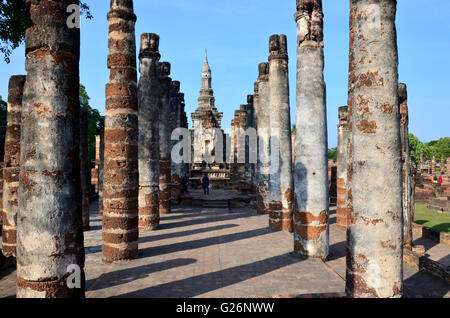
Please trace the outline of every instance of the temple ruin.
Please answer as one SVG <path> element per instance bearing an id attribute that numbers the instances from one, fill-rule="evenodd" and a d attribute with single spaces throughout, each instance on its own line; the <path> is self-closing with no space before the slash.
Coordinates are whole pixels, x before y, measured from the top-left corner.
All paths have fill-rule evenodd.
<path id="1" fill-rule="evenodd" d="M 80 4 L 75 0 L 25 0 L 33 23 L 25 32 L 26 74 L 9 78 L 5 144 L 0 176 L 1 247 L 0 270 L 17 266 L 0 281 L 0 297 L 11 296 L 11 284 L 18 298 L 77 298 L 107 296 L 140 297 L 218 297 L 222 295 L 268 297 L 400 298 L 427 278 L 434 293 L 448 298 L 449 276 L 448 267 L 435 257 L 450 244 L 450 235 L 415 223 L 414 213 L 417 203 L 440 213 L 450 213 L 450 157 L 421 152 L 411 156 L 409 137 L 408 85 L 399 82 L 395 0 L 350 0 L 350 43 L 347 106 L 338 107 L 337 160 L 329 159 L 324 47 L 324 11 L 321 0 L 296 0 L 294 17 L 297 28 L 296 114 L 294 131 L 291 120 L 288 39 L 283 33 L 269 36 L 269 56 L 259 64 L 252 92 L 243 94 L 243 104 L 226 107 L 232 118 L 227 131 L 212 88 L 212 72 L 206 51 L 201 72 L 201 88 L 190 128 L 188 120 L 189 100 L 182 81 L 173 80 L 170 76 L 177 63 L 161 62 L 160 37 L 157 33 L 141 33 L 137 53 L 135 33 L 137 18 L 132 0 L 111 0 L 107 19 L 109 27 L 107 65 L 110 79 L 105 79 L 105 115 L 93 137 L 89 126 L 89 109 L 80 106 L 80 28 L 68 26 L 68 6 Z M 321 281 L 319 286 L 303 286 L 302 295 L 273 294 L 277 287 L 300 293 L 298 283 Z M 263 294 L 253 286 L 240 288 L 248 280 L 272 294 Z M 95 159 L 89 158 L 90 138 L 95 137 Z M 421 244 L 431 236 L 436 252 Z M 211 194 L 200 189 L 207 176 Z M 406 274 L 411 281 L 404 285 Z"/>

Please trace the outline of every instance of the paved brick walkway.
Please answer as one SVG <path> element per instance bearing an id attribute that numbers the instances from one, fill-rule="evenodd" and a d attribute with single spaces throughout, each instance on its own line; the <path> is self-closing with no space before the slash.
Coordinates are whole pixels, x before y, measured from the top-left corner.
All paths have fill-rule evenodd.
<path id="1" fill-rule="evenodd" d="M 139 258 L 132 261 L 108 265 L 101 262 L 101 218 L 93 213 L 91 220 L 92 231 L 85 233 L 86 257 L 87 297 L 256 297 L 261 296 L 336 293 L 344 293 L 345 263 L 345 233 L 335 229 L 334 214 L 331 219 L 330 240 L 330 258 L 326 263 L 312 259 L 302 259 L 292 254 L 293 240 L 291 234 L 267 230 L 267 216 L 261 215 L 250 209 L 195 208 L 178 206 L 173 209 L 173 213 L 161 218 L 161 230 L 141 233 Z M 418 273 L 406 263 L 404 268 L 405 290 L 405 297 L 450 297 L 450 287 L 442 281 L 428 274 Z M 0 273 L 0 297 L 15 297 L 15 271 Z"/>

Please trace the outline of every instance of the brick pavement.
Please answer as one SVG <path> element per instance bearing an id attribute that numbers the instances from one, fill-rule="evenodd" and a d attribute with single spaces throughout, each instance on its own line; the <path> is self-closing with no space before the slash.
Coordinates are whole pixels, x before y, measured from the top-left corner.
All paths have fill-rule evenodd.
<path id="1" fill-rule="evenodd" d="M 302 259 L 292 254 L 293 244 L 292 234 L 281 232 L 273 232 L 267 229 L 268 220 L 266 215 L 257 215 L 255 211 L 247 208 L 229 209 L 176 206 L 171 214 L 161 217 L 161 230 L 142 232 L 139 242 L 139 259 L 112 264 L 102 264 L 101 259 L 101 217 L 92 209 L 91 230 L 85 234 L 86 257 L 87 297 L 241 297 L 245 298 L 278 295 L 334 294 L 344 292 L 345 264 L 345 232 L 336 230 L 334 209 L 332 209 L 330 236 L 330 256 L 326 263 L 313 259 Z M 417 272 L 406 263 L 404 267 L 405 297 L 450 297 L 450 287 L 442 281 L 428 274 Z M 0 297 L 15 297 L 15 270 L 0 272 Z"/>

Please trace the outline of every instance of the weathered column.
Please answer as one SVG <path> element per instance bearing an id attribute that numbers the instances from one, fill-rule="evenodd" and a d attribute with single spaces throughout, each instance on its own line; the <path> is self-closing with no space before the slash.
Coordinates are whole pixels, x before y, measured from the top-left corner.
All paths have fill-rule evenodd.
<path id="1" fill-rule="evenodd" d="M 424 159 L 423 152 L 420 152 L 419 167 L 419 172 L 422 173 L 423 173 L 424 167 Z"/>
<path id="2" fill-rule="evenodd" d="M 352 139 L 350 153 L 348 203 L 349 223 L 347 233 L 347 249 L 346 292 L 349 297 L 401 297 L 403 286 L 402 278 L 403 246 L 402 173 L 401 147 L 398 106 L 398 61 L 395 19 L 396 13 L 396 0 L 351 0 L 350 5 L 350 50 L 349 73 L 349 113 L 351 117 L 351 129 Z"/>
<path id="3" fill-rule="evenodd" d="M 19 175 L 20 171 L 20 149 L 21 127 L 21 119 L 22 99 L 26 76 L 19 75 L 17 76 L 12 76 L 9 81 L 6 125 L 6 130 L 4 148 L 4 166 L 2 174 L 3 178 L 3 195 L 2 199 L 3 209 L 2 217 L 3 221 L 2 238 L 2 249 L 3 255 L 7 258 L 12 257 L 16 257 L 16 245 L 17 216 L 19 211 L 18 202 Z"/>
<path id="4" fill-rule="evenodd" d="M 104 155 L 105 144 L 104 139 L 104 117 L 102 117 L 100 121 L 99 134 L 100 138 L 99 153 L 99 158 L 98 179 L 98 194 L 99 198 L 98 200 L 99 214 L 102 215 L 103 213 L 103 187 Z"/>
<path id="5" fill-rule="evenodd" d="M 436 159 L 435 155 L 433 155 L 431 160 L 430 167 L 431 165 L 430 170 L 432 176 L 436 176 Z"/>
<path id="6" fill-rule="evenodd" d="M 447 175 L 450 179 L 450 157 L 447 157 L 447 164 L 446 169 L 447 169 L 446 173 L 447 171 Z"/>
<path id="7" fill-rule="evenodd" d="M 81 201 L 79 150 L 79 68 L 80 28 L 68 28 L 67 21 L 70 13 L 66 13 L 67 6 L 79 3 L 75 0 L 54 1 L 50 0 L 35 1 L 26 0 L 33 26 L 27 29 L 25 34 L 26 66 L 27 74 L 22 103 L 20 153 L 19 210 L 17 217 L 17 297 L 46 298 L 84 297 L 84 256 Z M 72 288 L 66 279 L 74 270 L 80 283 L 79 287 Z"/>
<path id="8" fill-rule="evenodd" d="M 231 179 L 232 187 L 239 190 L 245 188 L 246 181 L 245 174 L 245 150 L 246 146 L 244 133 L 245 129 L 246 121 L 246 105 L 240 105 L 239 109 L 235 110 L 234 117 L 231 124 L 231 146 L 232 148 L 234 161 L 231 165 Z"/>
<path id="9" fill-rule="evenodd" d="M 347 199 L 347 194 L 348 154 L 348 150 L 350 138 L 348 112 L 348 106 L 339 107 L 338 143 L 337 165 L 337 202 L 336 225 L 342 228 L 347 228 L 347 207 L 346 203 Z"/>
<path id="10" fill-rule="evenodd" d="M 160 158 L 159 162 L 160 166 L 159 185 L 160 192 L 159 211 L 160 215 L 171 213 L 171 189 L 170 191 L 171 175 L 171 131 L 170 104 L 170 96 L 171 78 L 169 77 L 170 73 L 170 63 L 166 62 L 163 62 L 159 64 L 160 66 L 160 85 L 161 93 L 160 97 L 159 136 Z"/>
<path id="11" fill-rule="evenodd" d="M 269 204 L 270 200 L 269 195 L 269 155 L 270 123 L 269 94 L 269 63 L 265 62 L 258 65 L 259 73 L 258 79 L 255 85 L 255 95 L 257 95 L 257 102 L 255 101 L 255 110 L 257 121 L 258 151 L 257 174 L 257 212 L 260 214 L 269 214 Z"/>
<path id="12" fill-rule="evenodd" d="M 251 153 L 252 147 L 258 147 L 254 144 L 251 144 L 252 140 L 250 138 L 250 129 L 255 129 L 254 110 L 254 100 L 253 95 L 247 95 L 246 115 L 245 130 L 248 135 L 246 135 L 246 155 L 245 174 L 246 182 L 249 186 L 253 187 L 254 181 L 254 164 L 250 162 L 252 158 L 251 157 Z"/>
<path id="13" fill-rule="evenodd" d="M 444 175 L 445 169 L 445 164 L 444 157 L 442 154 L 440 162 L 440 175 Z"/>
<path id="14" fill-rule="evenodd" d="M 334 166 L 336 165 L 330 163 L 329 168 L 329 185 L 330 183 L 329 192 L 329 203 L 335 205 L 337 204 L 337 166 Z"/>
<path id="15" fill-rule="evenodd" d="M 185 111 L 185 105 L 184 96 L 181 105 L 181 127 L 187 129 L 188 129 L 188 122 L 187 115 Z M 181 173 L 182 178 L 184 176 L 188 177 L 189 175 L 189 167 L 190 167 L 189 163 L 186 162 L 181 165 L 182 170 Z"/>
<path id="16" fill-rule="evenodd" d="M 159 35 L 151 33 L 146 33 L 141 35 L 141 42 L 139 59 L 140 61 L 140 75 L 138 90 L 139 114 L 139 212 L 139 230 L 153 230 L 158 228 L 160 223 L 159 208 L 159 113 L 160 109 L 159 92 L 159 61 L 160 57 L 159 48 Z"/>
<path id="17" fill-rule="evenodd" d="M 292 232 L 293 193 L 294 189 L 292 170 L 292 157 L 290 108 L 289 93 L 288 61 L 287 46 L 287 39 L 285 35 L 273 35 L 270 37 L 269 76 L 269 95 L 271 142 L 277 140 L 279 147 L 278 153 L 272 154 L 272 161 L 274 156 L 279 156 L 279 168 L 270 174 L 269 189 L 270 196 L 269 213 L 269 227 L 273 229 L 280 229 L 285 231 Z"/>
<path id="18" fill-rule="evenodd" d="M 411 250 L 413 237 L 412 228 L 413 218 L 412 220 L 411 199 L 411 177 L 409 149 L 409 119 L 407 101 L 407 86 L 403 83 L 399 83 L 398 86 L 399 108 L 400 118 L 400 131 L 402 155 L 402 203 L 404 223 L 404 229 L 403 246 Z"/>
<path id="19" fill-rule="evenodd" d="M 298 26 L 297 53 L 297 100 L 295 162 L 295 192 L 294 225 L 295 230 L 294 241 L 294 250 L 302 255 L 326 259 L 329 249 L 329 232 L 328 223 L 329 209 L 327 124 L 326 113 L 326 88 L 323 75 L 324 63 L 323 38 L 323 23 L 322 0 L 308 1 L 298 1 L 295 17 Z"/>
<path id="20" fill-rule="evenodd" d="M 180 93 L 180 81 L 174 81 L 171 83 L 170 94 L 170 134 L 176 129 L 181 128 L 181 103 L 184 98 L 184 94 Z M 181 187 L 181 175 L 182 163 L 176 163 L 171 160 L 171 204 L 176 205 L 180 203 Z M 177 144 L 177 141 L 170 140 L 170 151 L 172 150 L 173 146 Z M 169 140 L 171 137 L 169 134 Z"/>
<path id="21" fill-rule="evenodd" d="M 80 176 L 82 199 L 82 216 L 83 230 L 88 232 L 90 228 L 89 223 L 89 206 L 90 182 L 88 168 L 89 170 L 88 147 L 88 111 L 82 108 L 80 110 Z"/>
<path id="22" fill-rule="evenodd" d="M 102 258 L 104 262 L 109 262 L 136 258 L 138 250 L 138 114 L 136 61 L 135 28 L 136 16 L 133 12 L 133 0 L 111 0 L 111 6 L 108 14 L 109 28 L 109 44 L 108 67 L 110 71 L 110 81 L 106 86 L 105 127 L 105 139 L 103 185 L 103 254 Z"/>

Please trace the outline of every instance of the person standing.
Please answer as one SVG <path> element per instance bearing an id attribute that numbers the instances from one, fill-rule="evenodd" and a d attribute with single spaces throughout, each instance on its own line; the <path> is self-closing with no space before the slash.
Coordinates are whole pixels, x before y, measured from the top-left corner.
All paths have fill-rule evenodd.
<path id="1" fill-rule="evenodd" d="M 202 179 L 202 182 L 204 194 L 210 195 L 209 194 L 209 179 L 207 175 L 205 174 Z"/>

